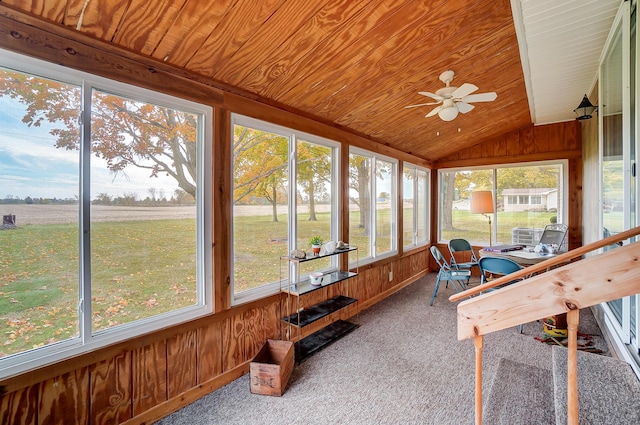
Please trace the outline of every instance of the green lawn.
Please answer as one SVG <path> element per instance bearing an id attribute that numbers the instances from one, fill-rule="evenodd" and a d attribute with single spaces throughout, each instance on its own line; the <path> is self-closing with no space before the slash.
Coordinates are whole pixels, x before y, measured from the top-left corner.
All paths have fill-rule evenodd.
<path id="1" fill-rule="evenodd" d="M 453 229 L 442 230 L 441 239 L 446 240 L 457 238 L 463 238 L 468 240 L 474 244 L 484 244 L 488 245 L 489 239 L 489 229 L 488 218 L 480 214 L 473 214 L 469 211 L 459 210 L 453 210 Z M 492 243 L 509 244 L 512 240 L 512 230 L 515 228 L 536 228 L 540 229 L 551 223 L 551 218 L 556 216 L 556 213 L 546 212 L 498 212 L 497 217 L 497 240 Z M 495 230 L 496 223 L 492 221 L 492 226 Z"/>
<path id="2" fill-rule="evenodd" d="M 193 220 L 155 220 L 92 224 L 92 304 L 94 329 L 99 330 L 195 303 L 195 224 Z M 77 309 L 78 305 L 78 231 L 76 225 L 30 225 L 0 232 L 0 330 L 2 337 L 0 344 L 0 357 L 78 335 Z"/>

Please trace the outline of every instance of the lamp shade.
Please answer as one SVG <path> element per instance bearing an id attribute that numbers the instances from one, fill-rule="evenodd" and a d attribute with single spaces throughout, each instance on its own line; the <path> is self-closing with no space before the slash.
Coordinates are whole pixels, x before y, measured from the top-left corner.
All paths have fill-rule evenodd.
<path id="1" fill-rule="evenodd" d="M 588 98 L 586 94 L 585 94 L 582 101 L 574 111 L 576 115 L 578 120 L 582 120 L 591 119 L 593 114 L 597 108 L 597 106 L 592 105 Z"/>
<path id="2" fill-rule="evenodd" d="M 494 213 L 494 206 L 493 202 L 492 191 L 474 191 L 471 195 L 471 212 L 476 214 Z"/>

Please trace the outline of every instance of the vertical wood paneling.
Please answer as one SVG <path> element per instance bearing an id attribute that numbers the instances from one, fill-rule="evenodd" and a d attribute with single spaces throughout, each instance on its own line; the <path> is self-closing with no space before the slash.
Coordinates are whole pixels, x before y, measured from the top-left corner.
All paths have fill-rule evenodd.
<path id="1" fill-rule="evenodd" d="M 92 424 L 119 423 L 132 418 L 132 404 L 131 385 L 132 379 L 131 352 L 125 352 L 110 359 L 90 366 L 90 416 Z"/>
<path id="2" fill-rule="evenodd" d="M 280 320 L 279 312 L 278 303 L 272 303 L 265 308 L 265 316 L 263 324 L 266 332 L 266 338 L 271 339 L 280 339 L 280 331 L 279 324 Z"/>
<path id="3" fill-rule="evenodd" d="M 134 350 L 132 354 L 133 374 L 133 415 L 135 416 L 167 400 L 167 346 L 164 339 L 153 344 Z"/>
<path id="4" fill-rule="evenodd" d="M 560 134 L 562 127 L 561 125 L 543 125 L 535 128 L 534 137 L 534 144 L 537 148 L 537 152 L 545 152 L 552 150 L 551 147 L 561 146 L 565 143 Z M 525 149 L 523 153 L 527 154 L 536 152 L 528 149 Z"/>
<path id="5" fill-rule="evenodd" d="M 222 373 L 222 334 L 220 322 L 215 322 L 206 326 L 199 328 L 197 332 L 198 342 L 198 360 L 197 364 L 198 372 L 198 383 L 202 383 L 207 381 Z"/>
<path id="6" fill-rule="evenodd" d="M 493 141 L 495 143 L 482 143 L 479 148 L 482 149 L 482 145 L 486 144 L 493 147 L 493 154 L 488 157 L 505 156 L 508 154 L 507 145 L 507 138 L 503 135 L 498 137 Z M 476 155 L 470 155 L 468 159 L 473 159 Z M 472 151 L 471 147 L 469 150 Z"/>
<path id="7" fill-rule="evenodd" d="M 237 315 L 234 315 L 225 320 L 222 328 L 223 342 L 223 372 L 227 371 L 242 363 L 245 358 L 244 346 L 244 328 L 243 317 L 242 313 Z"/>
<path id="8" fill-rule="evenodd" d="M 197 368 L 195 366 L 197 362 L 197 330 L 196 329 L 177 335 L 167 340 L 167 390 L 168 398 L 173 398 L 187 390 L 193 387 L 197 384 Z"/>
<path id="9" fill-rule="evenodd" d="M 265 311 L 261 308 L 254 308 L 247 311 L 244 315 L 244 341 L 246 358 L 242 360 L 252 359 L 256 355 L 263 345 L 266 339 L 266 330 L 264 326 L 265 319 Z"/>
<path id="10" fill-rule="evenodd" d="M 29 425 L 36 425 L 36 409 L 38 397 L 38 385 L 31 386 L 6 394 L 0 395 L 0 424 Z M 52 412 L 53 415 L 60 415 L 62 412 Z"/>
<path id="11" fill-rule="evenodd" d="M 564 125 L 564 143 L 563 150 L 570 150 L 579 149 L 581 145 L 581 126 L 575 125 Z"/>
<path id="12" fill-rule="evenodd" d="M 534 142 L 534 135 L 535 133 L 534 128 L 536 127 L 527 127 L 517 132 L 518 134 L 518 140 L 515 142 L 524 146 L 525 145 L 532 145 Z"/>
<path id="13" fill-rule="evenodd" d="M 38 422 L 41 424 L 85 424 L 89 423 L 89 402 L 87 389 L 89 385 L 89 373 L 87 368 L 83 368 L 73 372 L 67 373 L 60 376 L 43 382 L 40 386 L 40 391 L 38 407 Z"/>

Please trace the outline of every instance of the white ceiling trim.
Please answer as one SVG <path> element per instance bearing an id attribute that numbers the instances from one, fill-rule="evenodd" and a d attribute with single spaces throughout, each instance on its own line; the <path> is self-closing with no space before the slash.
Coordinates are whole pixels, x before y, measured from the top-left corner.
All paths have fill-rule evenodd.
<path id="1" fill-rule="evenodd" d="M 573 110 L 579 103 L 584 95 L 590 93 L 596 83 L 601 54 L 620 4 L 625 0 L 511 0 L 512 13 L 519 46 L 532 122 L 536 125 L 547 124 L 575 119 Z"/>

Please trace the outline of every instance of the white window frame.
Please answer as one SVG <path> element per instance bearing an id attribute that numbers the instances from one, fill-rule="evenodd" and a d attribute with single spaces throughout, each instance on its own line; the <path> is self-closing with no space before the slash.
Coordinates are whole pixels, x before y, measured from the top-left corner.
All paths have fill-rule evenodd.
<path id="1" fill-rule="evenodd" d="M 197 268 L 196 277 L 197 293 L 196 304 L 191 306 L 92 333 L 91 310 L 91 295 L 83 295 L 92 288 L 86 278 L 88 274 L 79 276 L 80 295 L 78 316 L 80 336 L 5 357 L 0 360 L 0 378 L 43 366 L 85 353 L 122 341 L 210 314 L 213 310 L 211 253 L 211 201 L 211 191 L 204 189 L 211 186 L 211 164 L 213 117 L 212 107 L 139 87 L 123 83 L 0 49 L 0 66 L 21 72 L 82 87 L 84 100 L 90 99 L 93 88 L 140 101 L 177 109 L 186 112 L 197 114 L 202 117 L 199 123 L 201 148 L 198 155 L 197 204 Z M 90 193 L 88 181 L 84 181 L 80 209 L 88 210 Z M 80 127 L 81 140 L 90 136 L 88 124 Z M 87 261 L 88 253 L 79 251 L 81 270 L 83 261 Z M 91 120 L 86 109 L 83 114 L 85 124 Z M 79 226 L 88 221 L 86 214 L 79 222 Z M 80 232 L 81 239 L 85 232 Z M 81 181 L 86 179 L 79 175 Z"/>
<path id="2" fill-rule="evenodd" d="M 509 168 L 552 165 L 558 165 L 562 167 L 561 172 L 562 172 L 561 183 L 559 190 L 562 195 L 562 215 L 558 217 L 558 223 L 567 223 L 568 217 L 568 160 L 549 160 L 545 161 L 538 161 L 484 166 L 468 167 L 461 167 L 441 169 L 438 170 L 438 191 L 441 191 L 443 173 L 467 171 L 474 171 L 491 170 L 493 175 L 492 180 L 492 186 L 491 190 L 494 195 L 494 202 L 496 202 L 497 180 L 497 170 L 504 168 Z M 441 223 L 441 205 L 438 201 L 437 210 L 437 235 L 438 243 L 447 244 L 448 240 L 442 238 Z M 497 234 L 498 224 L 496 211 L 491 216 L 491 239 L 497 241 Z M 519 199 L 519 195 L 514 195 Z"/>
<path id="3" fill-rule="evenodd" d="M 331 239 L 337 242 L 340 219 L 340 200 L 339 196 L 340 180 L 340 155 L 341 143 L 325 138 L 236 113 L 231 113 L 229 137 L 233 137 L 235 124 L 263 131 L 272 132 L 289 138 L 289 182 L 295 182 L 288 185 L 288 245 L 287 253 L 296 245 L 297 235 L 297 206 L 296 201 L 297 180 L 296 171 L 297 157 L 296 153 L 297 143 L 300 140 L 332 148 L 332 178 L 331 189 L 333 195 L 331 201 Z M 276 294 L 280 292 L 281 281 L 268 282 L 260 286 L 236 293 L 234 287 L 234 256 L 232 252 L 231 259 L 231 304 L 235 306 Z M 230 212 L 231 218 L 230 222 L 231 248 L 234 248 L 233 213 L 233 202 L 230 202 Z M 332 257 L 330 270 L 337 270 L 337 257 Z M 230 181 L 233 181 L 233 161 L 230 168 Z M 283 274 L 290 271 L 282 270 Z M 233 139 L 228 142 L 233 145 Z"/>
<path id="4" fill-rule="evenodd" d="M 425 246 L 429 243 L 430 227 L 430 187 L 431 173 L 429 169 L 407 162 L 403 162 L 402 177 L 404 181 L 404 173 L 405 169 L 409 169 L 413 171 L 414 176 L 413 193 L 413 239 L 412 243 L 403 247 L 404 251 L 418 247 Z M 425 187 L 423 195 L 425 212 L 426 211 L 424 227 L 426 236 L 424 240 L 418 240 L 418 230 L 419 226 L 418 207 L 417 201 L 419 192 L 417 181 L 417 171 L 422 171 L 426 173 L 426 178 Z M 403 189 L 403 203 L 406 196 Z M 403 227 L 403 234 L 405 230 Z"/>
<path id="5" fill-rule="evenodd" d="M 371 212 L 370 221 L 370 255 L 363 257 L 358 260 L 359 265 L 371 263 L 378 260 L 394 256 L 398 254 L 397 240 L 398 230 L 398 214 L 397 189 L 399 182 L 399 162 L 397 159 L 375 153 L 359 148 L 351 146 L 349 149 L 349 154 L 357 155 L 370 158 L 371 162 L 371 171 L 370 188 L 371 192 L 370 207 Z M 377 211 L 376 207 L 377 199 L 377 181 L 376 172 L 378 160 L 391 163 L 392 167 L 391 173 L 392 177 L 392 181 L 390 185 L 390 199 L 392 212 L 391 245 L 390 250 L 378 255 L 376 252 L 376 237 Z M 351 262 L 350 267 L 356 266 L 355 263 Z"/>

